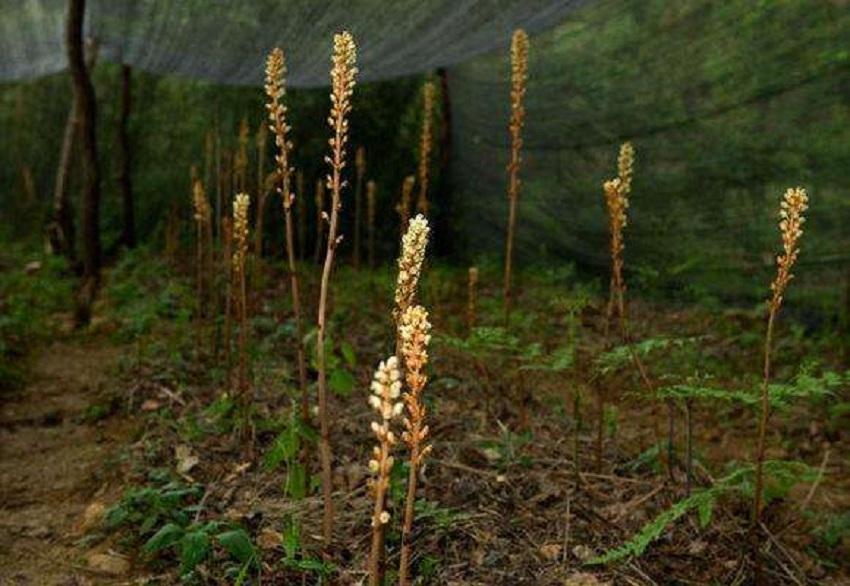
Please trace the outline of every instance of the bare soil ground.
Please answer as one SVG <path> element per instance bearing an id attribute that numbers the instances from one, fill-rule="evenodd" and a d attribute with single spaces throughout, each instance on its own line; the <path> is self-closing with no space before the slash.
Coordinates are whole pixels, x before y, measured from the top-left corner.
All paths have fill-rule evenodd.
<path id="1" fill-rule="evenodd" d="M 97 421 L 97 410 L 109 383 L 109 376 L 121 350 L 99 340 L 62 340 L 40 350 L 35 357 L 29 384 L 24 388 L 4 397 L 0 410 L 0 584 L 46 586 L 120 583 L 113 578 L 129 566 L 119 558 L 103 554 L 84 554 L 85 549 L 79 546 L 86 529 L 87 508 L 106 492 L 117 448 L 127 440 L 133 425 L 126 419 L 114 417 Z"/>

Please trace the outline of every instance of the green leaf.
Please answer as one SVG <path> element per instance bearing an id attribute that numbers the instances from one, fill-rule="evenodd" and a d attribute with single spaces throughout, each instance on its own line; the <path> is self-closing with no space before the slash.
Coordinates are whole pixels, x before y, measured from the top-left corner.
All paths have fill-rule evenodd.
<path id="1" fill-rule="evenodd" d="M 356 355 L 354 350 L 351 344 L 347 342 L 342 342 L 340 348 L 342 354 L 344 359 L 349 367 L 353 368 L 356 363 Z"/>
<path id="2" fill-rule="evenodd" d="M 277 468 L 282 461 L 291 461 L 298 453 L 300 449 L 300 436 L 298 426 L 289 425 L 282 431 L 277 436 L 270 450 L 266 454 L 264 458 L 264 465 L 269 470 L 273 470 Z"/>
<path id="3" fill-rule="evenodd" d="M 699 510 L 705 506 L 706 501 L 714 501 L 722 488 L 716 485 L 715 487 L 695 492 L 690 496 L 674 504 L 668 509 L 649 522 L 634 536 L 629 541 L 622 545 L 586 562 L 589 565 L 606 564 L 626 558 L 642 555 L 649 545 L 659 537 L 669 525 L 677 520 L 690 510 L 695 508 Z"/>
<path id="4" fill-rule="evenodd" d="M 698 514 L 700 527 L 704 528 L 708 526 L 711 520 L 715 502 L 712 498 L 702 501 L 698 505 Z"/>
<path id="5" fill-rule="evenodd" d="M 333 572 L 334 566 L 317 559 L 308 558 L 301 560 L 284 560 L 284 564 L 292 569 L 307 572 L 316 572 L 322 575 L 328 575 Z"/>
<path id="6" fill-rule="evenodd" d="M 294 559 L 301 548 L 300 527 L 297 521 L 291 519 L 284 522 L 283 545 L 286 559 Z"/>
<path id="7" fill-rule="evenodd" d="M 219 542 L 229 554 L 242 563 L 246 563 L 252 560 L 256 557 L 256 551 L 247 533 L 242 529 L 236 529 L 218 534 L 217 538 Z"/>
<path id="8" fill-rule="evenodd" d="M 352 374 L 346 370 L 342 369 L 335 369 L 331 371 L 329 379 L 329 388 L 335 393 L 342 396 L 349 396 L 353 390 L 356 384 L 356 380 Z"/>
<path id="9" fill-rule="evenodd" d="M 196 566 L 208 555 L 210 548 L 210 536 L 204 531 L 195 531 L 187 532 L 180 541 L 180 553 L 181 569 L 184 574 L 193 571 Z"/>
<path id="10" fill-rule="evenodd" d="M 285 483 L 285 493 L 291 498 L 297 500 L 305 498 L 307 491 L 307 474 L 304 466 L 296 462 L 291 465 Z"/>
<path id="11" fill-rule="evenodd" d="M 159 529 L 145 544 L 143 548 L 147 553 L 152 553 L 166 549 L 172 546 L 182 538 L 185 532 L 185 528 L 173 523 L 168 523 Z"/>

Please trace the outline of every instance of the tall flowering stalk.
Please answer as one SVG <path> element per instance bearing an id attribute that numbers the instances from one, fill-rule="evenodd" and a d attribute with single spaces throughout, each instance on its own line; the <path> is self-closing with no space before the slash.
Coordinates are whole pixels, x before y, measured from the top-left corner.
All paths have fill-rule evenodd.
<path id="1" fill-rule="evenodd" d="M 231 347 L 232 343 L 233 290 L 233 265 L 232 261 L 233 239 L 233 225 L 231 217 L 223 216 L 221 223 L 221 231 L 222 249 L 221 270 L 224 287 L 224 322 L 222 338 L 224 349 L 224 360 L 226 367 L 228 383 L 232 373 Z"/>
<path id="2" fill-rule="evenodd" d="M 403 236 L 410 220 L 411 198 L 413 189 L 415 182 L 415 177 L 412 175 L 407 175 L 403 181 L 402 185 L 400 201 L 396 208 L 399 215 L 399 224 L 401 233 Z"/>
<path id="3" fill-rule="evenodd" d="M 425 348 L 430 338 L 427 314 L 422 307 L 415 304 L 419 281 L 430 232 L 430 228 L 426 219 L 422 214 L 418 214 L 410 223 L 402 239 L 402 249 L 398 262 L 398 273 L 394 301 L 395 305 L 394 314 L 396 329 L 396 354 L 402 364 L 408 391 L 404 397 L 408 411 L 403 438 L 410 449 L 410 473 L 403 529 L 402 553 L 400 569 L 400 584 L 406 584 L 410 553 L 410 537 L 413 516 L 412 501 L 415 497 L 418 467 L 423 453 L 419 442 L 427 436 L 427 427 L 422 427 L 425 413 L 420 404 L 420 395 L 425 383 L 423 372 L 427 359 Z M 424 337 L 420 334 L 424 330 Z"/>
<path id="4" fill-rule="evenodd" d="M 202 321 L 206 313 L 205 309 L 207 294 L 205 285 L 207 280 L 208 258 L 212 248 L 211 221 L 211 209 L 201 180 L 195 180 L 193 188 L 193 215 L 196 226 L 196 267 L 198 315 L 199 336 Z"/>
<path id="5" fill-rule="evenodd" d="M 353 258 L 355 270 L 360 268 L 361 254 L 362 203 L 363 184 L 366 171 L 366 157 L 365 148 L 361 146 L 356 149 L 355 158 L 356 182 L 355 193 L 354 244 Z"/>
<path id="6" fill-rule="evenodd" d="M 327 406 L 327 382 L 325 340 L 327 304 L 330 276 L 333 266 L 335 252 L 341 238 L 338 234 L 339 213 L 342 207 L 341 194 L 344 184 L 342 173 L 344 167 L 349 126 L 348 117 L 351 110 L 351 98 L 355 87 L 356 66 L 356 47 L 352 35 L 346 31 L 334 36 L 331 77 L 332 85 L 330 114 L 328 121 L 333 131 L 333 136 L 329 141 L 332 153 L 325 159 L 332 169 L 327 178 L 327 186 L 331 193 L 331 203 L 326 254 L 321 279 L 317 324 L 316 356 L 317 360 L 320 431 L 320 451 L 322 468 L 323 510 L 323 536 L 326 552 L 331 543 L 333 528 L 332 478 L 332 461 L 330 441 L 330 425 Z"/>
<path id="7" fill-rule="evenodd" d="M 258 263 L 262 255 L 264 213 L 266 197 L 268 192 L 266 187 L 265 164 L 266 147 L 268 140 L 268 132 L 269 128 L 265 121 L 261 121 L 256 136 L 257 158 L 257 200 L 255 214 L 255 236 L 254 251 L 256 259 Z"/>
<path id="8" fill-rule="evenodd" d="M 238 369 L 237 374 L 239 399 L 241 404 L 244 423 L 242 430 L 244 441 L 249 453 L 252 451 L 252 441 L 253 435 L 250 429 L 250 422 L 249 413 L 251 401 L 247 367 L 248 311 L 246 272 L 249 233 L 248 218 L 250 199 L 246 193 L 238 193 L 233 203 L 233 233 L 234 245 L 232 262 L 237 316 L 239 326 L 238 349 Z"/>
<path id="9" fill-rule="evenodd" d="M 611 271 L 609 301 L 606 312 L 606 332 L 615 313 L 621 321 L 625 319 L 625 284 L 623 276 L 623 256 L 624 246 L 623 231 L 627 224 L 627 211 L 629 204 L 622 182 L 618 177 L 604 183 L 603 188 L 609 223 L 609 249 L 611 260 Z"/>
<path id="10" fill-rule="evenodd" d="M 513 34 L 511 46 L 511 114 L 509 124 L 511 143 L 510 159 L 507 167 L 508 175 L 508 189 L 509 213 L 507 229 L 504 276 L 504 319 L 506 326 L 509 322 L 511 303 L 512 266 L 518 202 L 520 190 L 519 172 L 521 161 L 521 151 L 523 143 L 522 134 L 525 116 L 524 100 L 527 86 L 529 42 L 527 32 L 518 28 Z"/>
<path id="11" fill-rule="evenodd" d="M 385 506 L 386 496 L 390 481 L 390 476 L 394 461 L 391 451 L 397 440 L 391 428 L 391 422 L 401 414 L 404 404 L 399 400 L 402 382 L 397 357 L 393 355 L 379 364 L 371 384 L 369 402 L 373 409 L 378 412 L 380 420 L 372 422 L 371 427 L 379 443 L 373 449 L 373 456 L 369 463 L 369 469 L 374 476 L 370 481 L 370 488 L 374 498 L 374 508 L 371 522 L 372 532 L 372 539 L 368 570 L 370 586 L 378 586 L 382 580 L 381 562 L 384 546 L 384 526 L 390 521 L 390 515 Z"/>
<path id="12" fill-rule="evenodd" d="M 245 192 L 247 188 L 248 154 L 248 149 L 250 129 L 247 119 L 243 117 L 240 122 L 238 134 L 238 148 L 234 155 L 233 168 L 233 173 L 234 187 L 237 192 Z"/>
<path id="13" fill-rule="evenodd" d="M 624 249 L 623 231 L 627 224 L 627 216 L 634 164 L 634 148 L 630 142 L 625 142 L 621 146 L 618 158 L 618 177 L 603 184 L 606 206 L 608 212 L 610 240 L 610 252 L 612 265 L 609 298 L 606 314 L 606 335 L 611 319 L 616 311 L 622 330 L 625 326 L 625 284 L 622 271 L 624 266 L 622 254 Z"/>
<path id="14" fill-rule="evenodd" d="M 295 232 L 293 216 L 293 207 L 294 195 L 291 191 L 292 169 L 288 158 L 293 144 L 288 140 L 288 133 L 291 129 L 286 120 L 287 108 L 284 104 L 286 67 L 284 53 L 280 48 L 274 48 L 267 59 L 265 91 L 269 101 L 266 106 L 271 124 L 270 129 L 274 135 L 277 152 L 275 156 L 278 184 L 276 188 L 282 199 L 285 221 L 286 249 L 290 279 L 292 303 L 296 326 L 299 385 L 301 393 L 301 419 L 306 422 L 309 418 L 309 404 L 305 350 L 303 342 L 304 332 L 300 294 L 295 252 Z"/>
<path id="15" fill-rule="evenodd" d="M 367 223 L 368 229 L 367 233 L 368 247 L 368 263 L 370 268 L 374 268 L 375 256 L 375 227 L 376 205 L 376 185 L 375 181 L 371 180 L 367 182 Z"/>
<path id="16" fill-rule="evenodd" d="M 645 387 L 650 394 L 654 393 L 654 387 L 645 366 L 639 356 L 632 348 L 626 320 L 625 283 L 623 272 L 624 265 L 623 252 L 625 248 L 624 239 L 624 230 L 628 222 L 629 197 L 633 175 L 635 154 L 632 144 L 628 142 L 621 145 L 618 157 L 618 176 L 603 183 L 603 190 L 608 218 L 610 239 L 609 248 L 611 259 L 611 271 L 609 300 L 606 311 L 605 336 L 607 341 L 611 320 L 616 312 L 622 338 L 628 349 Z M 668 426 L 667 459 L 668 472 L 672 475 L 674 424 L 674 406 L 672 400 L 668 400 Z M 596 395 L 598 399 L 597 426 L 597 464 L 601 464 L 602 455 L 604 398 L 601 392 Z"/>
<path id="17" fill-rule="evenodd" d="M 433 81 L 427 81 L 423 87 L 423 114 L 420 138 L 420 145 L 418 170 L 419 188 L 417 200 L 417 212 L 427 215 L 430 207 L 428 199 L 429 174 L 430 156 L 433 144 L 433 113 L 436 88 Z"/>
<path id="18" fill-rule="evenodd" d="M 778 224 L 782 238 L 783 252 L 776 258 L 777 274 L 771 285 L 772 294 L 768 302 L 768 318 L 763 357 L 763 381 L 761 387 L 761 407 L 758 428 L 758 439 L 756 457 L 756 469 L 754 503 L 752 513 L 752 522 L 755 527 L 760 519 L 763 497 L 763 468 L 765 456 L 766 432 L 769 416 L 769 385 L 771 374 L 771 357 L 775 322 L 783 301 L 786 290 L 794 275 L 791 271 L 799 255 L 799 240 L 803 233 L 802 227 L 805 222 L 804 214 L 808 207 L 808 197 L 805 189 L 798 187 L 787 189 L 780 205 L 780 220 Z"/>
<path id="19" fill-rule="evenodd" d="M 410 583 L 409 570 L 412 548 L 411 540 L 414 517 L 414 508 L 419 471 L 425 457 L 431 452 L 432 446 L 425 443 L 429 435 L 429 428 L 426 422 L 426 409 L 421 397 L 427 383 L 427 377 L 424 372 L 428 362 L 428 354 L 427 349 L 431 338 L 430 334 L 431 326 L 428 320 L 428 313 L 421 305 L 409 306 L 402 315 L 400 331 L 406 386 L 407 390 L 403 396 L 406 412 L 402 437 L 409 451 L 409 474 L 402 529 L 402 540 L 399 571 L 399 586 L 406 586 Z"/>

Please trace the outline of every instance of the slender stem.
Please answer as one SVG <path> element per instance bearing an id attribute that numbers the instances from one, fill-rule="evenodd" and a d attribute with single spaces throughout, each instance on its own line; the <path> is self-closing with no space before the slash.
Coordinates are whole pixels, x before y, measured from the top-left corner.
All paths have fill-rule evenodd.
<path id="1" fill-rule="evenodd" d="M 354 246 L 353 259 L 354 268 L 359 270 L 361 258 L 361 235 L 362 213 L 362 197 L 364 174 L 363 165 L 358 163 L 356 173 L 355 204 Z M 365 156 L 361 153 L 358 153 L 358 156 Z"/>
<path id="2" fill-rule="evenodd" d="M 317 340 L 318 393 L 320 424 L 320 454 L 322 470 L 322 484 L 324 509 L 323 516 L 323 537 L 326 555 L 331 542 L 333 531 L 332 473 L 332 458 L 330 442 L 330 424 L 327 405 L 327 381 L 325 344 L 326 324 L 329 284 L 338 238 L 338 228 L 342 183 L 341 172 L 344 165 L 344 146 L 346 139 L 346 121 L 343 113 L 340 110 L 334 118 L 334 138 L 330 178 L 331 204 L 326 253 L 321 279 L 317 324 L 318 328 Z"/>
<path id="3" fill-rule="evenodd" d="M 409 586 L 409 568 L 412 550 L 411 543 L 415 501 L 418 481 L 419 446 L 417 442 L 411 445 L 409 474 L 402 529 L 402 539 L 399 570 L 399 586 Z M 414 419 L 410 432 L 411 436 L 417 437 L 421 430 L 419 422 Z"/>
<path id="4" fill-rule="evenodd" d="M 765 457 L 766 431 L 769 415 L 769 397 L 768 390 L 770 378 L 772 339 L 776 313 L 775 309 L 771 307 L 768 323 L 764 349 L 763 368 L 763 381 L 761 387 L 760 414 L 758 429 L 754 507 L 752 513 L 753 525 L 757 524 L 761 513 L 763 485 L 763 465 Z"/>
<path id="5" fill-rule="evenodd" d="M 384 510 L 387 484 L 384 477 L 379 476 L 376 482 L 376 493 L 373 514 L 371 547 L 368 570 L 369 576 L 368 586 L 380 586 L 382 581 L 381 562 L 384 549 L 384 524 L 380 521 L 381 514 Z M 389 455 L 389 448 L 387 444 L 382 441 L 381 448 L 381 455 L 379 461 L 383 467 Z"/>
<path id="6" fill-rule="evenodd" d="M 223 270 L 226 284 L 225 289 L 225 298 L 224 309 L 225 313 L 223 338 L 224 356 L 228 383 L 230 383 L 232 373 L 231 366 L 232 324 L 233 303 L 232 280 L 232 224 L 229 218 L 225 218 L 224 233 L 223 237 L 224 243 L 223 250 L 224 262 Z"/>
<path id="7" fill-rule="evenodd" d="M 758 426 L 758 435 L 756 456 L 755 487 L 754 502 L 752 511 L 751 528 L 751 537 L 753 553 L 755 560 L 755 574 L 756 584 L 760 586 L 764 583 L 762 561 L 758 545 L 757 530 L 761 515 L 763 503 L 763 473 L 766 443 L 766 430 L 769 417 L 769 385 L 771 370 L 771 354 L 774 325 L 779 303 L 771 302 L 764 348 L 763 365 L 763 381 L 761 387 L 760 416 Z"/>
<path id="8" fill-rule="evenodd" d="M 512 266 L 517 210 L 517 195 L 512 194 L 509 200 L 509 212 L 507 236 L 506 243 L 505 262 L 504 283 L 503 287 L 504 291 L 504 323 L 507 328 L 510 318 L 512 295 L 511 285 L 512 277 Z M 510 181 L 512 191 L 519 188 L 514 185 L 518 183 L 516 176 L 516 171 L 512 170 Z"/>
<path id="9" fill-rule="evenodd" d="M 297 268 L 295 256 L 294 237 L 294 230 L 291 206 L 287 206 L 285 212 L 287 254 L 288 258 L 293 309 L 296 324 L 297 346 L 297 356 L 299 380 L 299 385 L 301 392 L 301 417 L 304 422 L 309 422 L 309 400 L 307 380 L 306 358 L 303 340 L 304 336 L 304 330 Z"/>
<path id="10" fill-rule="evenodd" d="M 600 388 L 597 393 L 597 430 L 596 441 L 596 465 L 598 470 L 602 469 L 603 453 L 604 429 L 604 412 L 605 402 L 602 389 Z"/>
<path id="11" fill-rule="evenodd" d="M 196 253 L 197 289 L 196 293 L 197 303 L 196 323 L 197 329 L 197 338 L 196 351 L 200 352 L 202 333 L 202 325 L 204 314 L 204 290 L 203 286 L 204 274 L 204 249 L 203 242 L 204 232 L 201 220 L 196 221 Z"/>
<path id="12" fill-rule="evenodd" d="M 686 494 L 690 497 L 693 479 L 693 431 L 692 408 L 692 401 L 689 397 L 685 402 L 686 434 Z"/>
<path id="13" fill-rule="evenodd" d="M 573 404 L 574 429 L 573 444 L 573 452 L 575 483 L 577 488 L 580 484 L 581 479 L 580 472 L 580 433 L 582 424 L 581 407 L 581 395 L 577 388 L 574 393 Z"/>
<path id="14" fill-rule="evenodd" d="M 330 275 L 333 263 L 334 249 L 333 241 L 336 231 L 336 215 L 335 206 L 331 216 L 330 236 L 321 280 L 318 314 L 317 354 L 318 376 L 318 396 L 320 419 L 320 453 L 322 469 L 322 481 L 324 510 L 323 519 L 323 537 L 326 548 L 331 544 L 333 519 L 331 454 L 330 439 L 330 425 L 327 410 L 327 392 L 325 342 L 327 299 Z M 334 200 L 338 199 L 335 194 Z"/>

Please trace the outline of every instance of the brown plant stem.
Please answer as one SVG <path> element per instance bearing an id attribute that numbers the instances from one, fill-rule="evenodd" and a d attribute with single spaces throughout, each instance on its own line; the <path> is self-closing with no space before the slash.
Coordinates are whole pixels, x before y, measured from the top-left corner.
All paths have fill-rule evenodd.
<path id="1" fill-rule="evenodd" d="M 318 376 L 318 393 L 320 428 L 320 454 L 322 473 L 323 511 L 322 532 L 325 557 L 328 557 L 333 533 L 332 468 L 332 458 L 330 440 L 330 420 L 328 412 L 326 358 L 325 344 L 328 296 L 335 252 L 340 239 L 338 234 L 339 213 L 342 207 L 341 194 L 343 186 L 342 171 L 345 165 L 346 144 L 348 140 L 348 123 L 347 116 L 351 108 L 350 100 L 354 86 L 356 50 L 352 36 L 347 31 L 334 36 L 334 47 L 332 76 L 331 113 L 328 120 L 333 130 L 333 137 L 330 141 L 332 152 L 327 160 L 332 170 L 327 180 L 331 195 L 331 206 L 326 253 L 321 279 L 317 321 L 316 353 Z"/>
<path id="2" fill-rule="evenodd" d="M 403 404 L 398 401 L 401 389 L 400 375 L 397 357 L 393 356 L 381 362 L 375 373 L 371 387 L 370 404 L 380 415 L 380 422 L 372 422 L 372 429 L 380 443 L 373 448 L 373 457 L 369 462 L 370 471 L 375 474 L 375 478 L 370 479 L 370 487 L 374 495 L 374 508 L 371 522 L 372 534 L 368 571 L 370 586 L 379 586 L 382 582 L 383 574 L 382 561 L 384 553 L 384 528 L 390 519 L 390 514 L 385 509 L 386 494 L 389 487 L 391 472 L 394 462 L 390 452 L 397 439 L 391 428 L 391 423 L 401 412 Z"/>
<path id="3" fill-rule="evenodd" d="M 361 261 L 361 236 L 362 214 L 362 204 L 363 186 L 366 169 L 366 159 L 365 150 L 362 146 L 357 148 L 355 158 L 356 179 L 355 186 L 355 203 L 354 226 L 354 239 L 353 262 L 355 269 L 359 269 Z"/>
<path id="4" fill-rule="evenodd" d="M 375 226 L 376 204 L 376 183 L 371 180 L 367 182 L 367 222 L 368 260 L 369 268 L 374 268 L 375 264 Z"/>
<path id="5" fill-rule="evenodd" d="M 468 271 L 467 312 L 467 329 L 470 334 L 475 327 L 477 320 L 477 308 L 479 269 L 476 267 L 469 267 Z"/>
<path id="6" fill-rule="evenodd" d="M 255 276 L 259 277 L 260 271 L 260 262 L 263 255 L 263 234 L 264 212 L 267 195 L 265 171 L 265 161 L 267 137 L 267 125 L 261 121 L 257 135 L 257 200 L 255 220 L 255 231 L 254 254 L 256 265 Z"/>
<path id="7" fill-rule="evenodd" d="M 434 82 L 429 80 L 423 85 L 423 112 L 420 141 L 418 173 L 419 189 L 416 206 L 418 212 L 427 215 L 430 208 L 428 197 L 430 158 L 432 147 L 432 132 L 434 98 L 436 89 Z"/>
<path id="8" fill-rule="evenodd" d="M 314 253 L 314 261 L 317 265 L 320 261 L 324 243 L 325 221 L 325 182 L 319 178 L 316 183 L 314 199 L 316 211 L 316 237 Z"/>
<path id="9" fill-rule="evenodd" d="M 507 167 L 508 175 L 508 191 L 509 209 L 505 250 L 503 298 L 504 326 L 509 326 L 512 298 L 512 271 L 518 202 L 520 187 L 519 171 L 521 162 L 522 136 L 525 114 L 523 102 L 526 91 L 528 72 L 528 37 L 524 30 L 518 29 L 513 33 L 511 48 L 511 115 L 509 126 L 511 141 L 510 159 Z"/>
<path id="10" fill-rule="evenodd" d="M 805 221 L 804 213 L 808 207 L 808 198 L 805 190 L 801 188 L 791 188 L 786 191 L 780 206 L 780 220 L 779 224 L 783 245 L 783 253 L 776 258 L 777 274 L 771 285 L 772 295 L 768 303 L 769 312 L 764 346 L 763 363 L 763 377 L 761 392 L 755 471 L 755 492 L 752 513 L 750 534 L 755 565 L 755 582 L 760 586 L 764 583 L 762 560 L 758 544 L 757 529 L 760 525 L 763 502 L 764 478 L 764 468 L 767 426 L 770 413 L 769 388 L 771 373 L 771 357 L 775 324 L 788 285 L 793 278 L 791 271 L 799 255 L 799 240 L 803 233 L 802 227 Z"/>
<path id="11" fill-rule="evenodd" d="M 232 372 L 232 361 L 231 357 L 232 347 L 232 325 L 233 303 L 232 251 L 233 235 L 233 225 L 230 216 L 224 216 L 221 223 L 222 231 L 222 270 L 224 285 L 224 320 L 222 345 L 224 349 L 224 360 L 226 372 L 226 377 L 229 384 Z"/>
<path id="12" fill-rule="evenodd" d="M 286 249 L 293 311 L 296 324 L 296 341 L 299 384 L 301 395 L 301 418 L 304 423 L 309 422 L 309 401 L 307 379 L 306 354 L 303 341 L 304 331 L 295 246 L 295 229 L 293 215 L 293 207 L 294 195 L 291 189 L 292 169 L 289 162 L 289 154 L 292 146 L 288 139 L 289 128 L 285 117 L 287 109 L 282 100 L 285 96 L 285 80 L 286 68 L 283 50 L 276 49 L 269 55 L 266 71 L 266 92 L 269 97 L 268 109 L 271 128 L 275 136 L 277 173 L 279 184 L 277 191 L 281 195 L 284 213 Z"/>
<path id="13" fill-rule="evenodd" d="M 250 200 L 248 195 L 244 193 L 238 193 L 234 201 L 233 208 L 233 237 L 234 241 L 233 266 L 234 287 L 236 291 L 236 307 L 239 330 L 238 341 L 238 372 L 237 377 L 239 402 L 243 417 L 242 434 L 243 444 L 248 458 L 253 458 L 253 433 L 251 424 L 250 411 L 252 402 L 251 387 L 248 379 L 247 346 L 249 324 L 248 319 L 247 277 L 248 233 L 248 211 Z"/>
<path id="14" fill-rule="evenodd" d="M 430 341 L 430 325 L 427 311 L 421 306 L 410 306 L 401 317 L 400 336 L 402 340 L 402 351 L 407 391 L 403 396 L 407 414 L 404 420 L 405 431 L 401 435 L 409 450 L 409 472 L 402 527 L 401 549 L 399 568 L 399 586 L 410 586 L 409 569 L 412 553 L 412 539 L 414 512 L 418 481 L 418 476 L 423 460 L 431 451 L 431 444 L 422 445 L 429 435 L 429 428 L 425 423 L 426 409 L 421 397 L 428 380 L 423 372 L 428 362 L 427 348 Z"/>
<path id="15" fill-rule="evenodd" d="M 403 181 L 402 185 L 400 201 L 396 208 L 399 215 L 399 224 L 400 234 L 403 236 L 408 228 L 410 217 L 410 212 L 411 196 L 415 181 L 415 177 L 412 175 L 407 175 Z"/>

